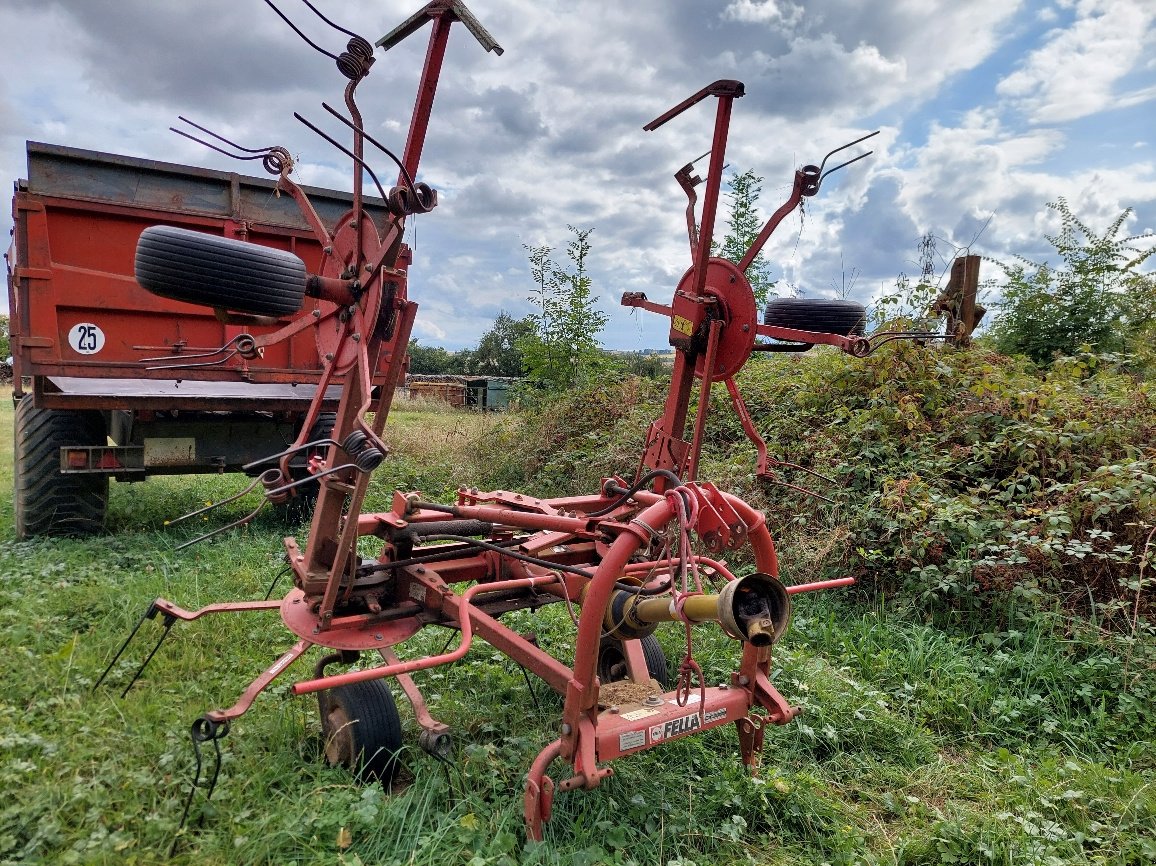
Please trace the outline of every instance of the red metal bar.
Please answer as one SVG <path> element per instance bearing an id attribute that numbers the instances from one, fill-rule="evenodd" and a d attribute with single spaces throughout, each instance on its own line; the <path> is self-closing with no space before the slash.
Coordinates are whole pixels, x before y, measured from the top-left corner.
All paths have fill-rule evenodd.
<path id="1" fill-rule="evenodd" d="M 790 196 L 768 220 L 739 263 L 738 268 L 745 273 L 751 264 L 758 255 L 769 238 L 784 218 L 798 206 L 803 194 L 804 174 L 800 171 L 796 171 L 792 192 Z"/>
<path id="2" fill-rule="evenodd" d="M 264 610 L 279 609 L 282 603 L 281 599 L 273 600 L 230 602 L 210 604 L 195 611 L 188 611 L 163 598 L 157 598 L 152 604 L 161 612 L 174 617 L 183 621 L 193 621 L 203 616 L 218 613 L 241 612 L 256 610 Z"/>
<path id="3" fill-rule="evenodd" d="M 454 19 L 452 15 L 442 13 L 433 17 L 433 25 L 405 147 L 402 162 L 410 176 L 415 178 L 423 149 L 451 26 Z M 404 171 L 399 177 L 398 185 L 405 181 Z"/>
<path id="4" fill-rule="evenodd" d="M 711 249 L 717 206 L 721 188 L 722 174 L 725 164 L 725 152 L 734 95 L 719 96 L 711 155 L 703 204 L 701 223 L 699 229 L 699 244 L 694 264 L 695 268 L 695 275 L 691 290 L 695 296 L 703 295 Z"/>
<path id="5" fill-rule="evenodd" d="M 723 324 L 721 320 L 715 319 L 711 323 L 700 386 L 700 392 L 689 456 L 687 472 L 685 480 L 690 481 L 696 480 L 702 444 L 702 439 L 709 410 L 709 399 L 713 378 L 712 374 Z"/>
<path id="6" fill-rule="evenodd" d="M 298 682 L 291 687 L 295 695 L 305 694 L 339 686 L 413 672 L 451 663 L 460 659 L 468 652 L 473 638 L 472 616 L 481 612 L 468 611 L 468 615 L 459 619 L 458 625 L 461 631 L 461 640 L 458 648 L 448 653 L 323 678 Z M 544 577 L 492 582 L 483 584 L 476 584 L 468 589 L 460 596 L 461 606 L 468 607 L 473 596 L 481 592 L 532 586 L 558 582 L 557 577 Z"/>
<path id="7" fill-rule="evenodd" d="M 852 585 L 856 583 L 856 579 L 852 577 L 844 577 L 835 579 L 798 584 L 786 586 L 786 590 L 788 594 L 794 594 L 842 587 Z"/>
<path id="8" fill-rule="evenodd" d="M 256 697 L 278 676 L 313 645 L 309 640 L 301 639 L 252 682 L 235 704 L 226 710 L 211 710 L 205 716 L 215 722 L 229 721 L 243 715 L 251 706 Z"/>

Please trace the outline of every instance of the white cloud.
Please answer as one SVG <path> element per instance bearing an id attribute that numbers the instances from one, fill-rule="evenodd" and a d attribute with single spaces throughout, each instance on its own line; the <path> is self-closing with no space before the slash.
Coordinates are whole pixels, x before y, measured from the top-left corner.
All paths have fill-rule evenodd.
<path id="1" fill-rule="evenodd" d="M 1068 28 L 1051 30 L 1043 45 L 1030 53 L 1021 68 L 1004 78 L 997 87 L 997 93 L 1008 99 L 1034 123 L 1058 123 L 1098 113 L 1111 108 L 1138 104 L 1156 97 L 1156 87 L 1144 88 L 1127 93 L 1114 93 L 1116 85 L 1141 62 L 1146 60 L 1154 38 L 1153 23 L 1156 19 L 1156 6 L 1149 0 L 1082 0 L 1075 6 L 1075 20 Z"/>

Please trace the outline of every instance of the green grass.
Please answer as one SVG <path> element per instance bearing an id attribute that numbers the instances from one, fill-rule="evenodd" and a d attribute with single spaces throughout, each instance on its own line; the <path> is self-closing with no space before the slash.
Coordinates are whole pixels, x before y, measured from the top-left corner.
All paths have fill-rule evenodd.
<path id="1" fill-rule="evenodd" d="M 544 844 L 525 843 L 521 815 L 522 784 L 532 756 L 556 734 L 561 702 L 538 683 L 531 695 L 517 666 L 480 642 L 461 663 L 417 675 L 435 715 L 455 728 L 457 765 L 450 770 L 418 749 L 411 713 L 401 701 L 407 737 L 404 784 L 389 794 L 321 761 L 315 702 L 288 694 L 289 676 L 262 695 L 223 743 L 223 770 L 213 801 L 195 800 L 189 826 L 178 839 L 173 863 L 364 864 L 852 864 L 1142 864 L 1156 861 L 1156 795 L 1151 672 L 1133 646 L 1049 611 L 1003 617 L 1002 628 L 937 627 L 879 598 L 855 591 L 798 597 L 793 627 L 776 651 L 776 684 L 807 711 L 793 724 L 768 731 L 763 768 L 753 777 L 741 771 L 733 729 L 716 730 L 615 763 L 616 774 L 595 791 L 559 795 Z M 271 513 L 216 540 L 177 552 L 176 544 L 250 510 L 240 502 L 188 529 L 164 521 L 245 486 L 241 478 L 155 479 L 136 485 L 112 484 L 108 534 L 98 538 L 13 541 L 10 501 L 0 515 L 0 643 L 8 671 L 0 689 L 0 863 L 166 863 L 194 768 L 187 726 L 207 709 L 232 703 L 253 677 L 292 642 L 275 614 L 249 613 L 176 626 L 143 678 L 124 699 L 118 694 L 160 630 L 152 621 L 111 675 L 111 686 L 92 691 L 93 684 L 150 601 L 161 594 L 189 609 L 220 600 L 263 597 L 282 564 L 283 523 Z M 461 480 L 486 486 L 488 419 L 454 413 L 401 412 L 390 418 L 395 452 L 377 474 L 370 507 L 384 507 L 394 484 L 445 497 Z M 565 660 L 574 633 L 564 610 L 510 616 Z M 695 653 L 711 681 L 732 668 L 737 647 L 712 628 L 696 632 Z M 440 649 L 445 635 L 429 631 L 405 647 L 407 656 Z M 679 628 L 658 635 L 674 663 L 684 649 Z M 0 437 L 11 440 L 12 410 L 0 400 Z M 11 458 L 0 462 L 0 485 L 11 490 Z M 351 835 L 348 849 L 337 846 L 342 827 Z M 293 671 L 304 676 L 316 652 Z M 800 548 L 798 562 L 819 554 Z"/>

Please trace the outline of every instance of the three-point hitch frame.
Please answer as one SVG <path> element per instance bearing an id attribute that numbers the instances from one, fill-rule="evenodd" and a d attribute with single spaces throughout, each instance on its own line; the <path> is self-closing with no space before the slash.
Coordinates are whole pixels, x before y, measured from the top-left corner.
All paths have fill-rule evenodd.
<path id="1" fill-rule="evenodd" d="M 785 586 L 780 580 L 776 549 L 761 511 L 697 475 L 711 386 L 722 381 L 758 453 L 757 474 L 772 481 L 774 465 L 743 404 L 734 378 L 754 351 L 832 345 L 857 357 L 869 353 L 873 342 L 857 334 L 862 307 L 836 326 L 808 327 L 806 316 L 761 323 L 746 271 L 778 224 L 834 170 L 808 165 L 796 171 L 793 190 L 738 264 L 710 255 L 733 102 L 745 92 L 740 81 L 716 81 L 644 127 L 654 131 L 700 101 L 715 98 L 717 108 L 700 222 L 695 221 L 697 179 L 689 165 L 675 176 L 690 199 L 687 211 L 692 263 L 667 307 L 628 293 L 622 303 L 668 316 L 675 361 L 662 415 L 648 430 L 633 478 L 610 477 L 596 493 L 549 499 L 462 486 L 452 505 L 425 501 L 419 493 L 396 492 L 388 512 L 362 512 L 370 478 L 388 453 L 384 430 L 418 307 L 406 295 L 409 252 L 402 240 L 406 217 L 433 209 L 437 193 L 415 180 L 450 27 L 461 21 L 488 51 L 502 50 L 459 0 L 435 0 L 376 44 L 387 50 L 431 21 L 432 29 L 408 138 L 399 159 L 365 132 L 354 96 L 375 60 L 371 44 L 354 33 L 340 56 L 307 42 L 333 59 L 346 79 L 346 114 L 324 107 L 353 131 L 351 149 L 326 136 L 353 161 L 354 207 L 333 226 L 323 225 L 303 191 L 288 178 L 293 162 L 284 148 L 246 150 L 198 126 L 223 153 L 261 161 L 302 210 L 326 253 L 318 273 L 308 275 L 299 259 L 245 243 L 162 226 L 145 230 L 138 248 L 137 279 L 153 293 L 214 305 L 238 322 L 314 309 L 262 338 L 244 336 L 200 364 L 219 365 L 311 327 L 327 365 L 301 436 L 291 447 L 253 467 L 269 501 L 295 496 L 303 482 L 290 480 L 289 459 L 309 453 L 310 481 L 320 488 L 307 542 L 284 539 L 294 587 L 282 599 L 218 603 L 190 612 L 161 597 L 141 620 L 163 617 L 162 639 L 174 622 L 223 613 L 276 610 L 295 642 L 226 708 L 208 711 L 191 727 L 200 769 L 200 744 L 219 741 L 271 683 L 314 647 L 326 648 L 309 676 L 292 684 L 293 694 L 318 693 L 327 756 L 365 776 L 390 777 L 396 768 L 402 727 L 386 678 L 396 683 L 413 707 L 423 748 L 452 761 L 451 731 L 432 716 L 412 675 L 462 659 L 477 637 L 501 651 L 565 698 L 556 736 L 531 763 L 523 795 L 528 837 L 540 840 L 556 792 L 594 788 L 613 771 L 609 762 L 720 725 L 735 725 L 745 766 L 755 767 L 767 725 L 788 723 L 798 712 L 770 681 L 771 650 L 788 625 L 793 594 L 850 584 L 850 578 Z M 576 624 L 572 667 L 501 622 L 504 613 L 565 604 Z M 708 685 L 694 657 L 694 634 L 714 623 L 739 644 L 738 663 L 727 681 Z M 399 649 L 421 629 L 434 626 L 458 632 L 457 646 L 440 654 L 404 658 Z M 685 654 L 671 674 L 653 631 L 675 621 L 686 632 Z M 307 437 L 329 385 L 341 392 L 332 435 L 316 442 Z M 393 158 L 400 168 L 396 187 L 384 190 L 366 159 L 366 142 Z M 363 204 L 362 180 L 368 174 L 380 192 L 377 222 Z M 737 576 L 721 556 L 747 549 L 754 568 Z M 373 559 L 358 553 L 369 536 L 381 544 Z M 547 772 L 557 760 L 567 766 L 558 782 Z M 380 663 L 354 666 L 366 653 L 377 653 Z M 697 411 L 688 437 L 689 408 L 697 395 Z"/>

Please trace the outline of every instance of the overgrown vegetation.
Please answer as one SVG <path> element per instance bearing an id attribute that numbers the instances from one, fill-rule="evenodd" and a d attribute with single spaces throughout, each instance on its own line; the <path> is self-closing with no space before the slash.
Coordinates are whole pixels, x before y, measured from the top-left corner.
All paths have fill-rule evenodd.
<path id="1" fill-rule="evenodd" d="M 1061 218 L 1059 234 L 1045 236 L 1059 254 L 1060 265 L 1039 264 L 1022 257 L 1010 265 L 1002 265 L 1005 272 L 1002 311 L 992 330 L 996 345 L 1003 353 L 1024 355 L 1041 364 L 1055 357 L 1075 354 L 1085 343 L 1100 352 L 1141 351 L 1151 356 L 1149 345 L 1156 311 L 1156 276 L 1143 270 L 1146 263 L 1156 252 L 1152 237 L 1119 237 L 1132 211 L 1126 208 L 1100 235 L 1074 214 L 1064 198 L 1047 204 Z"/>
<path id="2" fill-rule="evenodd" d="M 852 574 L 857 588 L 797 597 L 791 629 L 775 649 L 775 682 L 805 713 L 788 726 L 768 731 L 763 768 L 750 777 L 741 770 L 733 730 L 715 730 L 615 763 L 616 774 L 594 792 L 559 795 L 544 844 L 524 841 L 520 797 L 526 769 L 540 747 L 557 735 L 559 700 L 481 642 L 460 663 L 418 675 L 434 714 L 453 728 L 459 745 L 451 766 L 414 747 L 416 726 L 402 701 L 407 738 L 403 781 L 390 793 L 325 766 L 313 702 L 290 696 L 288 677 L 262 695 L 224 743 L 222 775 L 211 802 L 198 792 L 187 829 L 177 832 L 194 765 L 187 725 L 207 709 L 231 702 L 290 642 L 275 614 L 249 613 L 178 625 L 134 689 L 119 696 L 162 627 L 147 621 L 131 652 L 111 669 L 112 689 L 92 685 L 150 601 L 161 594 L 190 609 L 226 599 L 265 597 L 283 566 L 281 518 L 269 514 L 216 540 L 179 552 L 175 545 L 246 513 L 253 505 L 238 501 L 190 526 L 166 527 L 166 520 L 242 489 L 240 478 L 155 479 L 143 485 L 113 484 L 107 537 L 0 543 L 0 642 L 11 669 L 0 692 L 0 863 L 393 864 L 880 864 L 1145 864 L 1156 862 L 1156 642 L 1152 574 L 1156 534 L 1156 414 L 1148 355 L 1076 345 L 1058 357 L 1012 358 L 979 346 L 965 352 L 898 342 L 863 360 L 821 349 L 749 362 L 738 382 L 774 457 L 827 477 L 827 481 L 781 464 L 779 480 L 816 489 L 826 500 L 753 479 L 754 453 L 720 388 L 715 388 L 701 473 L 766 512 L 788 583 Z M 660 411 L 662 385 L 617 374 L 500 417 L 424 407 L 393 411 L 386 434 L 395 450 L 374 477 L 365 508 L 386 509 L 395 487 L 448 501 L 460 483 L 546 495 L 595 491 L 604 475 L 634 476 L 644 430 Z M 564 609 L 508 617 L 561 659 L 569 658 L 574 631 Z M 714 628 L 696 629 L 695 656 L 710 683 L 732 671 L 737 647 Z M 407 657 L 441 650 L 444 635 L 424 632 L 403 647 Z M 682 652 L 683 634 L 676 628 L 658 632 L 669 657 Z M 0 399 L 0 436 L 11 436 L 12 410 Z M 1136 308 L 1111 326 L 1139 334 Z M 0 513 L 0 535 L 12 539 L 11 507 Z M 581 279 L 584 235 L 577 231 L 577 268 L 568 276 Z M 910 307 L 902 289 L 881 315 Z M 557 266 L 537 250 L 541 279 Z M 11 464 L 2 463 L 0 484 L 11 484 Z M 1143 281 L 1122 294 L 1143 297 Z"/>
<path id="3" fill-rule="evenodd" d="M 461 663 L 419 676 L 435 714 L 458 732 L 458 766 L 450 772 L 415 748 L 406 751 L 406 785 L 389 795 L 321 762 L 313 705 L 278 684 L 233 728 L 214 800 L 197 799 L 189 829 L 179 837 L 174 863 L 731 864 L 1147 863 L 1156 857 L 1154 670 L 1147 536 L 1153 521 L 1152 396 L 1118 358 L 1078 354 L 1045 371 L 980 350 L 965 354 L 900 344 L 862 361 L 823 351 L 749 364 L 739 382 L 774 454 L 833 477 L 821 490 L 834 504 L 752 482 L 753 451 L 718 394 L 702 473 L 768 509 L 788 581 L 853 572 L 860 588 L 798 598 L 792 628 L 776 650 L 776 682 L 806 713 L 788 727 L 769 731 L 764 769 L 751 778 L 741 772 L 733 730 L 717 730 L 616 764 L 617 774 L 595 792 L 560 795 L 543 845 L 523 842 L 520 792 L 526 766 L 556 731 L 559 703 L 539 685 L 531 695 L 517 667 L 481 644 Z M 205 709 L 230 702 L 287 643 L 274 615 L 250 614 L 179 626 L 129 696 L 90 687 L 150 599 L 161 593 L 190 608 L 226 598 L 263 597 L 280 566 L 282 526 L 271 516 L 218 541 L 177 553 L 172 548 L 199 529 L 163 528 L 164 520 L 226 492 L 236 479 L 113 484 L 109 538 L 0 544 L 1 635 L 14 671 L 1 688 L 0 862 L 151 863 L 164 861 L 193 771 L 186 725 Z M 499 419 L 449 412 L 391 415 L 392 456 L 377 474 L 368 508 L 384 508 L 394 486 L 448 498 L 460 481 L 543 494 L 593 489 L 603 474 L 634 472 L 643 428 L 658 411 L 656 385 L 629 378 L 571 392 L 547 407 Z M 512 617 L 565 659 L 573 631 L 564 610 Z M 731 671 L 736 647 L 714 629 L 701 629 L 695 654 L 711 682 Z M 406 654 L 440 650 L 444 637 L 422 634 Z M 114 683 L 127 684 L 140 654 L 112 669 Z M 681 634 L 659 631 L 669 656 L 680 651 Z M 147 622 L 141 653 L 159 628 Z M 785 481 L 812 483 L 784 468 Z"/>

